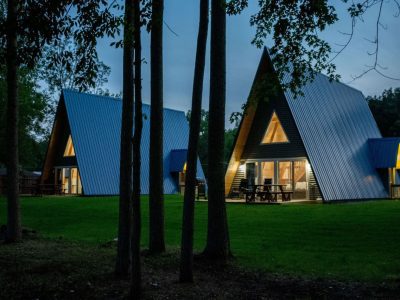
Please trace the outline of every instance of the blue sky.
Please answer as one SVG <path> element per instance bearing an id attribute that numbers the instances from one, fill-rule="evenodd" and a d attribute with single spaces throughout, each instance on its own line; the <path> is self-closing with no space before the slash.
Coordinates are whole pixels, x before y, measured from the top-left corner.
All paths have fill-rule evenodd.
<path id="1" fill-rule="evenodd" d="M 164 103 L 166 107 L 187 111 L 190 108 L 198 23 L 199 5 L 197 0 L 165 0 L 164 20 L 179 36 L 175 35 L 164 25 Z M 250 17 L 257 9 L 257 0 L 250 0 L 250 5 L 240 16 L 228 17 L 227 22 L 227 96 L 226 111 L 227 121 L 230 113 L 240 110 L 241 104 L 245 102 L 261 55 L 261 50 L 250 44 L 255 31 L 249 24 Z M 366 69 L 366 65 L 373 63 L 373 58 L 367 54 L 374 50 L 374 45 L 367 40 L 375 40 L 375 26 L 378 7 L 370 10 L 363 21 L 357 21 L 355 34 L 352 43 L 335 61 L 338 74 L 342 75 L 342 81 L 348 83 L 352 80 L 352 76 L 359 75 Z M 393 2 L 389 0 L 384 3 L 382 19 L 385 29 L 381 28 L 380 33 L 380 52 L 379 61 L 382 66 L 387 67 L 385 73 L 393 77 L 400 78 L 400 61 L 399 57 L 400 43 L 400 18 L 395 18 L 396 8 Z M 111 74 L 105 88 L 116 93 L 122 90 L 122 50 L 109 47 L 110 40 L 105 40 L 100 41 L 98 48 L 100 59 L 111 67 Z M 345 4 L 338 0 L 334 0 L 330 2 L 336 6 L 340 20 L 323 34 L 324 38 L 331 44 L 334 49 L 339 49 L 338 44 L 343 44 L 347 37 L 339 32 L 350 32 L 350 19 L 347 14 Z M 391 87 L 400 87 L 400 81 L 390 80 L 372 72 L 349 84 L 362 91 L 365 96 L 379 94 L 385 89 Z M 143 33 L 143 56 L 147 63 L 143 65 L 143 95 L 145 103 L 150 101 L 149 42 L 149 34 Z M 207 57 L 203 101 L 203 107 L 208 109 L 209 81 L 209 66 Z"/>

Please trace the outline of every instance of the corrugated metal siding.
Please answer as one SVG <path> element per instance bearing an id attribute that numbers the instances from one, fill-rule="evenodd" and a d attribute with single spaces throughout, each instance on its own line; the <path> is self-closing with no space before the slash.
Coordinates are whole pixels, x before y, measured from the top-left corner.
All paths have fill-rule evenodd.
<path id="1" fill-rule="evenodd" d="M 322 194 L 325 201 L 353 199 L 384 198 L 388 195 L 370 158 L 368 143 L 368 138 L 380 138 L 381 135 L 366 102 L 361 92 L 343 84 L 335 82 L 330 82 L 326 76 L 318 74 L 313 82 L 309 83 L 301 89 L 305 95 L 296 97 L 289 91 L 284 92 L 302 139 Z M 288 75 L 284 81 L 290 80 Z"/>
<path id="2" fill-rule="evenodd" d="M 400 138 L 381 138 L 377 139 L 369 139 L 369 147 L 371 155 L 372 160 L 374 164 L 375 168 L 392 168 L 396 167 L 397 157 L 400 142 Z"/>
<path id="3" fill-rule="evenodd" d="M 120 135 L 121 126 L 122 104 L 120 99 L 81 93 L 69 90 L 64 90 L 63 95 L 65 102 L 74 145 L 85 195 L 115 195 L 119 193 Z M 189 128 L 184 112 L 164 108 L 164 193 L 168 194 L 177 193 L 177 185 L 169 171 L 170 153 L 172 149 L 182 149 L 187 148 Z M 143 130 L 141 150 L 142 161 L 141 188 L 143 194 L 149 194 L 149 162 L 150 128 L 150 105 L 143 104 L 143 114 L 147 116 L 143 121 Z M 204 173 L 198 160 L 198 177 L 204 178 Z"/>
<path id="4" fill-rule="evenodd" d="M 313 172 L 311 168 L 309 169 L 308 180 L 309 198 L 309 200 L 315 200 L 322 199 L 322 196 Z"/>
<path id="5" fill-rule="evenodd" d="M 306 153 L 305 149 L 287 103 L 283 96 L 280 98 L 272 99 L 270 103 L 263 101 L 258 104 L 257 111 L 250 131 L 242 158 L 243 159 L 254 159 L 277 158 L 282 158 L 305 157 Z M 260 144 L 263 138 L 274 111 L 275 111 L 289 140 L 289 143 L 265 144 Z"/>

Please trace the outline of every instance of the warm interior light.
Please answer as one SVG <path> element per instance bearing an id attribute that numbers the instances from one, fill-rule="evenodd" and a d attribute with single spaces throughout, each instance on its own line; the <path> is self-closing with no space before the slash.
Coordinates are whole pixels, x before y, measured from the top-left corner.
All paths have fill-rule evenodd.
<path id="1" fill-rule="evenodd" d="M 396 167 L 398 169 L 400 169 L 400 144 L 399 144 L 397 156 L 397 160 Z"/>
<path id="2" fill-rule="evenodd" d="M 276 113 L 274 112 L 272 116 L 271 120 L 267 128 L 266 132 L 262 141 L 263 144 L 278 143 L 282 143 L 289 142 L 289 141 L 282 126 L 280 121 Z"/>
<path id="3" fill-rule="evenodd" d="M 70 157 L 75 156 L 75 152 L 73 144 L 71 135 L 69 135 L 66 147 L 64 153 L 64 157 Z"/>

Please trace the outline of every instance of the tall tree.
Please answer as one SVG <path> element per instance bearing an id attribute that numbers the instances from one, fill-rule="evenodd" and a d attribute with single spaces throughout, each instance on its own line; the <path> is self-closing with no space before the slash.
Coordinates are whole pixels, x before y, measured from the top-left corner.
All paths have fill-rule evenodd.
<path id="1" fill-rule="evenodd" d="M 17 0 L 8 0 L 7 27 L 7 140 L 8 148 L 7 171 L 7 188 L 8 208 L 7 230 L 6 241 L 13 242 L 20 240 L 22 235 L 19 197 L 18 146 L 18 73 L 17 50 Z"/>
<path id="2" fill-rule="evenodd" d="M 96 73 L 95 60 L 97 56 L 96 46 L 98 37 L 114 35 L 118 30 L 120 22 L 119 18 L 110 13 L 111 7 L 107 7 L 107 3 L 103 0 L 81 1 L 68 0 L 60 1 L 22 1 L 8 0 L 7 14 L 4 13 L 4 0 L 2 0 L 0 7 L 0 63 L 7 61 L 7 87 L 8 91 L 7 118 L 8 169 L 8 176 L 9 180 L 8 187 L 8 198 L 9 202 L 8 211 L 8 231 L 9 241 L 18 240 L 20 236 L 20 225 L 18 193 L 18 106 L 17 99 L 18 67 L 23 66 L 33 70 L 41 56 L 45 45 L 56 45 L 60 38 L 73 35 L 79 44 L 80 50 L 85 54 L 79 64 L 78 68 L 87 70 L 87 78 L 93 78 Z"/>
<path id="3" fill-rule="evenodd" d="M 141 13 L 140 0 L 134 0 L 134 30 L 135 66 L 135 125 L 133 141 L 133 183 L 132 206 L 133 214 L 131 254 L 132 252 L 131 291 L 132 298 L 140 298 L 141 292 L 141 267 L 140 252 L 141 230 L 141 205 L 140 201 L 141 189 L 141 143 L 143 122 L 142 109 L 142 93 L 141 78 L 142 74 L 141 67 L 142 62 L 141 45 L 141 28 L 142 24 L 141 19 Z"/>
<path id="4" fill-rule="evenodd" d="M 184 205 L 183 212 L 181 250 L 180 273 L 180 282 L 193 282 L 193 243 L 194 223 L 195 193 L 197 166 L 197 158 L 202 111 L 201 109 L 202 101 L 204 75 L 206 52 L 207 38 L 208 28 L 209 0 L 200 0 L 200 13 L 195 66 L 192 97 L 192 105 L 190 117 L 190 127 L 187 162 L 187 169 L 185 183 Z"/>
<path id="5" fill-rule="evenodd" d="M 225 113 L 226 89 L 226 0 L 212 0 L 211 11 L 210 77 L 209 123 L 208 156 L 208 215 L 207 242 L 204 251 L 204 255 L 209 258 L 223 261 L 227 260 L 230 252 L 229 245 L 229 237 L 225 201 L 224 188 L 225 184 L 224 149 Z"/>
<path id="6" fill-rule="evenodd" d="M 163 157 L 163 20 L 164 0 L 152 0 L 152 6 L 151 29 L 151 103 L 150 126 L 150 176 L 149 211 L 149 249 L 151 253 L 160 253 L 165 251 L 164 222 L 164 210 Z"/>
<path id="7" fill-rule="evenodd" d="M 123 55 L 123 88 L 122 111 L 121 137 L 120 160 L 120 186 L 119 209 L 118 241 L 116 267 L 115 271 L 118 276 L 126 277 L 129 273 L 130 267 L 130 254 L 131 218 L 132 206 L 131 208 L 132 186 L 132 143 L 133 121 L 134 85 L 134 38 L 133 34 L 134 30 L 134 0 L 125 0 L 124 40 Z"/>

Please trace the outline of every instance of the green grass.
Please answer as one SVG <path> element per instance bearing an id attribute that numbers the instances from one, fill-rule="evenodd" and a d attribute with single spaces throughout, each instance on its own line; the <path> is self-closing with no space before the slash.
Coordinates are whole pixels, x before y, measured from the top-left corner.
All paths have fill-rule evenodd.
<path id="1" fill-rule="evenodd" d="M 240 264 L 252 268 L 259 268 L 267 271 L 298 276 L 333 278 L 348 280 L 383 281 L 400 280 L 400 201 L 373 201 L 367 202 L 327 205 L 294 204 L 290 205 L 257 205 L 227 204 L 230 229 L 231 247 L 234 254 Z M 22 198 L 23 225 L 38 231 L 46 237 L 55 238 L 62 237 L 66 239 L 95 244 L 106 242 L 115 238 L 118 214 L 118 197 L 95 198 L 67 197 L 44 197 L 42 198 Z M 182 209 L 182 198 L 178 196 L 166 196 L 166 241 L 169 247 L 179 247 Z M 201 250 L 205 243 L 207 218 L 207 203 L 196 203 L 195 249 Z M 145 196 L 143 202 L 143 245 L 146 246 L 148 235 L 148 202 Z M 4 198 L 0 198 L 0 224 L 5 223 L 6 202 Z"/>

